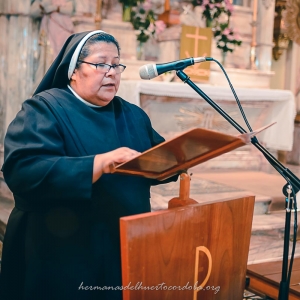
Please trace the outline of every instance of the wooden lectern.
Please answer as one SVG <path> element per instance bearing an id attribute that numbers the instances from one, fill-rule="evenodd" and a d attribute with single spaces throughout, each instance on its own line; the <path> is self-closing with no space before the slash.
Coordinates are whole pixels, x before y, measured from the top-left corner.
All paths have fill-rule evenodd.
<path id="1" fill-rule="evenodd" d="M 120 218 L 122 270 L 123 292 L 123 300 L 151 300 L 155 299 L 190 300 L 202 299 L 213 300 L 241 300 L 243 296 L 254 206 L 254 196 L 247 196 L 239 199 L 221 200 L 203 204 L 199 204 L 194 200 L 189 198 L 189 177 L 185 171 L 191 167 L 246 144 L 251 136 L 257 133 L 245 134 L 237 137 L 199 128 L 189 131 L 169 141 L 163 143 L 143 153 L 134 159 L 115 167 L 114 172 L 142 176 L 162 180 L 180 172 L 180 188 L 179 197 L 172 199 L 169 203 L 169 209 L 165 210 Z"/>

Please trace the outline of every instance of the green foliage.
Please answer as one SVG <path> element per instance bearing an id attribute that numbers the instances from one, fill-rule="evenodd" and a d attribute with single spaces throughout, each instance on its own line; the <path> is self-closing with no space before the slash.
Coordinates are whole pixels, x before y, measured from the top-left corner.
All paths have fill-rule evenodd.
<path id="1" fill-rule="evenodd" d="M 193 0 L 192 3 L 195 6 L 201 6 L 203 10 L 202 17 L 206 22 L 206 26 L 213 28 L 214 37 L 217 44 L 217 48 L 221 49 L 224 52 L 233 52 L 235 47 L 235 46 L 239 46 L 243 43 L 239 38 L 238 34 L 231 28 L 229 26 L 230 20 L 233 10 L 233 6 L 230 0 Z M 228 18 L 227 19 L 224 24 L 224 17 Z"/>
<path id="2" fill-rule="evenodd" d="M 240 46 L 243 42 L 237 38 L 239 38 L 232 28 L 229 28 L 229 24 L 227 23 L 222 23 L 224 24 L 220 24 L 215 28 L 214 35 L 217 44 L 217 48 L 221 49 L 224 52 L 233 52 L 235 46 Z"/>
<path id="3" fill-rule="evenodd" d="M 144 0 L 138 1 L 140 0 L 120 0 L 118 1 L 124 5 L 122 6 L 131 6 L 129 7 L 138 6 L 136 5 L 140 2 L 144 2 Z"/>
<path id="4" fill-rule="evenodd" d="M 213 26 L 217 23 L 219 18 L 222 14 L 227 15 L 228 19 L 229 19 L 231 15 L 233 10 L 233 6 L 229 0 L 193 0 L 192 3 L 195 6 L 201 6 L 203 10 L 202 16 L 206 21 L 207 27 L 209 27 Z"/>
<path id="5" fill-rule="evenodd" d="M 133 9 L 131 13 L 131 22 L 137 34 L 137 40 L 140 42 L 146 42 L 149 38 L 151 34 L 152 36 L 155 32 L 155 27 L 149 25 L 154 24 L 155 20 L 155 16 L 153 11 L 151 10 L 146 11 L 142 6 L 138 6 Z"/>

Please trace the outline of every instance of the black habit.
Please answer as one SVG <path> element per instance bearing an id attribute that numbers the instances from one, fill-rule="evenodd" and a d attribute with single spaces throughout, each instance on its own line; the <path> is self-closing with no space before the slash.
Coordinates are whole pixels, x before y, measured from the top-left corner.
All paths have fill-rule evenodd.
<path id="1" fill-rule="evenodd" d="M 5 160 L 3 171 L 7 183 L 14 194 L 15 206 L 9 220 L 4 242 L 1 282 L 1 289 L 4 294 L 2 299 L 102 299 L 121 299 L 121 291 L 112 292 L 86 291 L 81 287 L 92 286 L 121 286 L 119 227 L 119 217 L 150 211 L 150 185 L 156 183 L 146 178 L 112 174 L 103 174 L 96 183 L 92 184 L 93 162 L 95 155 L 107 152 L 123 146 L 142 152 L 162 142 L 163 138 L 153 130 L 149 119 L 142 109 L 121 99 L 116 97 L 105 107 L 94 108 L 82 103 L 66 88 L 45 91 L 24 102 L 22 109 L 9 127 L 5 141 Z"/>

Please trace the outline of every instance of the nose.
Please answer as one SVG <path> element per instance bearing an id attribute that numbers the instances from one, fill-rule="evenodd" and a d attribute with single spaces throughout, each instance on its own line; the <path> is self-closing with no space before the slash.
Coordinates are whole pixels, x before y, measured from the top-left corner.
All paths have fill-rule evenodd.
<path id="1" fill-rule="evenodd" d="M 114 67 L 112 66 L 110 66 L 110 68 L 105 74 L 106 77 L 112 76 L 116 75 L 116 72 Z"/>

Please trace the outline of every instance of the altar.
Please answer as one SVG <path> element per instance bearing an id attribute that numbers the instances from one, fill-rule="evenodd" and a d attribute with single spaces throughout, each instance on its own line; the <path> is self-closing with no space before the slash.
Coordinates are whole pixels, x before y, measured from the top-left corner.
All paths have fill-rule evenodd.
<path id="1" fill-rule="evenodd" d="M 120 86 L 118 95 L 130 102 L 142 107 L 150 117 L 153 126 L 164 138 L 169 139 L 189 129 L 199 127 L 234 134 L 239 134 L 235 129 L 189 86 L 181 82 L 167 82 L 132 80 L 122 80 Z M 258 135 L 258 140 L 276 156 L 278 150 L 285 151 L 291 151 L 293 144 L 294 120 L 296 112 L 293 92 L 285 90 L 278 90 L 247 88 L 236 88 L 236 93 L 240 100 L 252 129 L 257 129 L 273 122 L 277 123 Z M 200 168 L 233 168 L 259 170 L 263 170 L 269 166 L 260 152 L 253 145 L 249 145 L 202 164 Z M 200 88 L 246 130 L 248 130 L 229 87 L 197 83 Z"/>
<path id="2" fill-rule="evenodd" d="M 276 88 L 286 88 L 291 90 L 272 90 L 271 81 L 273 77 L 283 77 L 285 73 L 271 70 L 273 41 L 274 2 L 252 1 L 257 4 L 256 10 L 249 3 L 242 6 L 236 4 L 230 20 L 231 27 L 238 28 L 242 45 L 235 48 L 234 53 L 228 53 L 225 69 L 241 101 L 252 128 L 256 129 L 273 121 L 278 123 L 259 135 L 259 140 L 277 156 L 277 151 L 291 151 L 293 143 L 294 118 L 296 111 L 294 99 L 295 89 L 295 80 L 288 80 L 290 85 L 274 84 Z M 102 19 L 100 28 L 116 37 L 121 47 L 121 62 L 128 67 L 123 74 L 118 94 L 127 100 L 140 106 L 148 113 L 154 126 L 166 139 L 194 127 L 202 127 L 224 132 L 235 133 L 235 130 L 189 87 L 175 77 L 174 82 L 165 82 L 162 75 L 149 82 L 139 80 L 139 67 L 149 63 L 164 63 L 179 59 L 180 35 L 180 24 L 166 28 L 156 39 L 152 48 L 148 47 L 156 56 L 151 53 L 153 60 L 138 60 L 136 55 L 137 37 L 131 22 L 122 22 L 122 7 L 118 0 L 103 1 Z M 11 41 L 0 46 L 0 54 L 5 62 L 0 80 L 0 102 L 3 112 L 0 116 L 0 148 L 3 148 L 3 141 L 7 126 L 19 110 L 22 102 L 29 97 L 34 89 L 35 73 L 39 55 L 39 22 L 31 16 L 30 1 L 25 2 L 13 0 L 14 5 L 2 5 L 0 22 L 4 40 Z M 207 83 L 197 84 L 232 117 L 246 129 L 246 127 L 223 74 L 217 64 L 210 62 L 210 77 Z M 258 170 L 264 168 L 265 160 L 254 147 L 246 146 L 238 150 L 221 157 L 221 163 L 214 160 L 208 163 L 212 167 L 248 168 Z M 95 12 L 100 13 L 96 6 L 96 1 L 74 1 L 75 7 L 72 17 L 75 32 L 95 29 Z M 182 25 L 194 15 L 198 25 L 202 17 L 202 12 L 196 8 L 192 11 L 183 3 L 178 9 Z M 296 50 L 289 63 L 291 67 L 290 78 L 295 78 L 298 63 Z M 210 56 L 220 61 L 221 55 L 214 39 Z M 253 69 L 249 64 L 252 45 L 256 45 L 256 65 Z M 257 29 L 253 24 L 254 17 L 257 18 Z M 203 56 L 200 52 L 190 56 Z M 16 64 L 15 56 L 20 58 Z M 252 34 L 255 28 L 257 35 Z"/>

